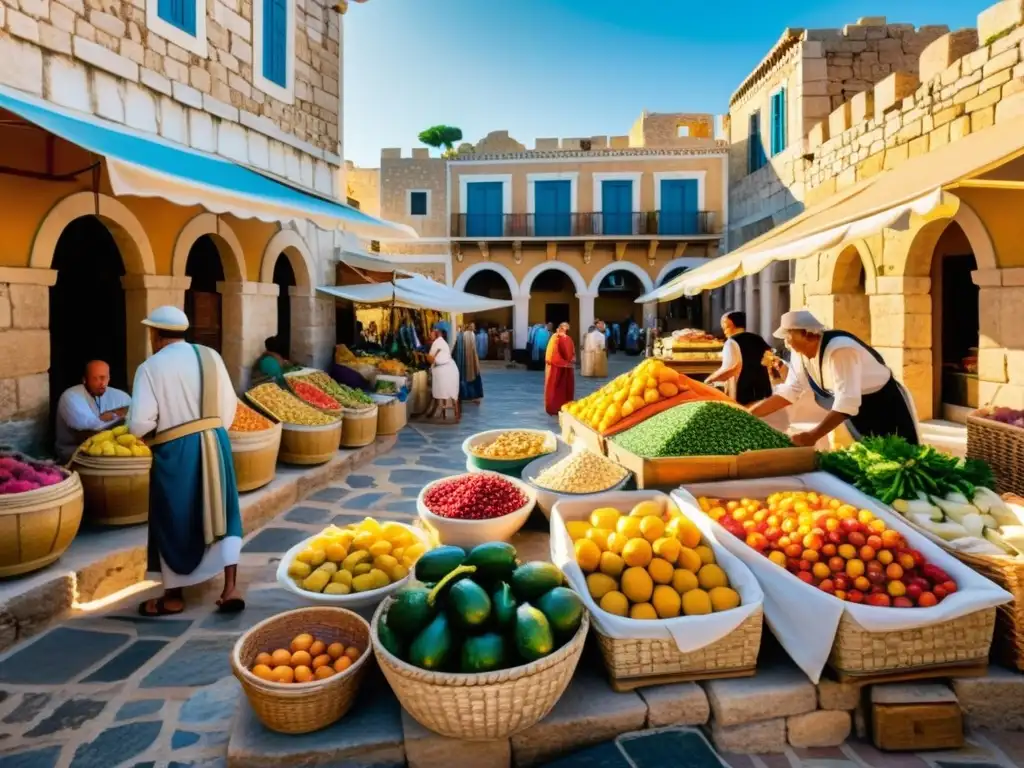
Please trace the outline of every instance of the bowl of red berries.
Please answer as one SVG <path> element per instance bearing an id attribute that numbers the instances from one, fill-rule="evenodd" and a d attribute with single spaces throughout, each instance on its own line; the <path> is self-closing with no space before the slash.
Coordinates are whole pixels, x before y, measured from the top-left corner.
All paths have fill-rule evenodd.
<path id="1" fill-rule="evenodd" d="M 490 541 L 509 541 L 525 523 L 536 503 L 536 491 L 521 480 L 491 471 L 477 471 L 436 480 L 423 487 L 417 499 L 419 517 L 427 527 L 435 531 L 441 543 L 468 548 Z"/>

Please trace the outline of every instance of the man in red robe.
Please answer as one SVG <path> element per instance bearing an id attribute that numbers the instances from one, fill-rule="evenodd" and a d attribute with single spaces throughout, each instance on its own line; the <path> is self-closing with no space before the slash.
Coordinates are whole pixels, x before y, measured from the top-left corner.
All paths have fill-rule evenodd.
<path id="1" fill-rule="evenodd" d="M 562 405 L 574 399 L 574 379 L 575 349 L 573 341 L 568 334 L 570 324 L 562 322 L 548 344 L 546 352 L 545 401 L 545 410 L 551 416 L 557 415 Z"/>

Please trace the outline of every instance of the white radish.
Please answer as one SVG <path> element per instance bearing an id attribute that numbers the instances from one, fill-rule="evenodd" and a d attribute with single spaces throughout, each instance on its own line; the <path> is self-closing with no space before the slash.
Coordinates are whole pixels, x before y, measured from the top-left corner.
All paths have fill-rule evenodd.
<path id="1" fill-rule="evenodd" d="M 969 535 L 978 538 L 983 538 L 985 527 L 981 515 L 977 513 L 964 515 L 960 522 Z"/>

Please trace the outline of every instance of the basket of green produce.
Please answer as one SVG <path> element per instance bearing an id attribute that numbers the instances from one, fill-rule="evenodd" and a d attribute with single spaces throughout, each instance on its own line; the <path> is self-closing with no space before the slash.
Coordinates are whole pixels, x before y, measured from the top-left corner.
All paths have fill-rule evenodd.
<path id="1" fill-rule="evenodd" d="M 653 416 L 607 440 L 606 449 L 608 458 L 634 473 L 638 488 L 674 487 L 687 482 L 794 475 L 812 471 L 816 468 L 814 447 L 794 447 L 788 437 L 734 404 L 720 401 L 699 401 L 681 404 Z"/>
<path id="2" fill-rule="evenodd" d="M 533 725 L 549 713 L 569 685 L 582 652 L 590 620 L 579 596 L 564 585 L 562 572 L 550 562 L 517 563 L 516 550 L 505 542 L 487 542 L 468 551 L 447 545 L 424 554 L 417 563 L 414 576 L 419 581 L 381 604 L 372 619 L 371 636 L 378 663 L 404 709 L 423 726 L 446 737 L 470 740 L 504 739 Z"/>
<path id="3" fill-rule="evenodd" d="M 373 407 L 374 403 L 368 394 L 359 390 L 337 382 L 327 374 L 321 371 L 311 371 L 307 369 L 300 373 L 286 377 L 290 380 L 295 380 L 308 382 L 322 391 L 339 403 L 343 408 L 353 410 L 365 410 Z"/>

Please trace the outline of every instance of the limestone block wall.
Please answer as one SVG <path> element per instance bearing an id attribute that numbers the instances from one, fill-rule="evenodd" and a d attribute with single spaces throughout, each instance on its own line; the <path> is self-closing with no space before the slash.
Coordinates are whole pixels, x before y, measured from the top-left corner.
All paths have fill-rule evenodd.
<path id="1" fill-rule="evenodd" d="M 694 140 L 715 138 L 715 123 L 714 116 L 709 114 L 679 113 L 650 113 L 645 110 L 635 123 L 629 134 L 630 147 L 654 148 L 685 147 Z M 684 135 L 680 135 L 680 128 L 685 128 Z"/>
<path id="2" fill-rule="evenodd" d="M 380 196 L 381 192 L 381 175 L 380 168 L 365 168 L 357 167 L 350 161 L 345 161 L 346 194 L 360 203 L 360 210 L 374 216 L 381 216 Z"/>
<path id="3" fill-rule="evenodd" d="M 380 214 L 386 219 L 411 225 L 423 237 L 445 237 L 448 233 L 447 208 L 446 160 L 430 157 L 427 149 L 413 149 L 411 157 L 402 157 L 402 149 L 388 148 L 381 151 L 380 183 Z M 409 216 L 409 192 L 414 190 L 428 191 L 428 216 Z"/>

